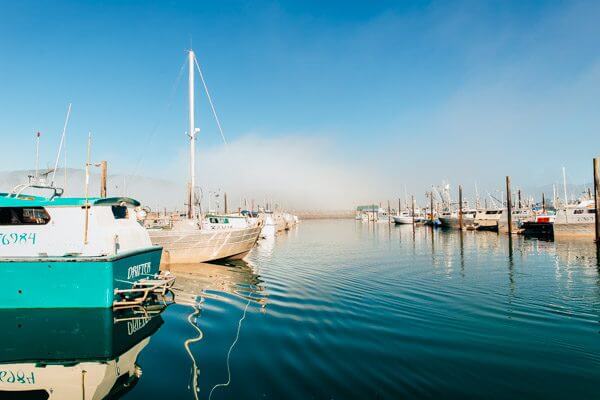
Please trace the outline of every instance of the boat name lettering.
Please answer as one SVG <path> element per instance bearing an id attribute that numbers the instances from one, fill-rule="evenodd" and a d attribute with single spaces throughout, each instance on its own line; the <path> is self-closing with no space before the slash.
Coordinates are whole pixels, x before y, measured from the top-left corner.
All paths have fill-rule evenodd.
<path id="1" fill-rule="evenodd" d="M 0 370 L 0 383 L 21 384 L 35 384 L 35 376 L 33 372 L 27 373 L 21 370 L 15 370 L 17 371 L 9 370 Z"/>
<path id="2" fill-rule="evenodd" d="M 147 262 L 145 263 L 129 267 L 128 270 L 128 279 L 134 278 L 139 276 L 142 274 L 149 274 L 151 270 L 151 262 Z"/>
<path id="3" fill-rule="evenodd" d="M 36 244 L 36 233 L 20 233 L 14 232 L 12 233 L 0 233 L 0 245 L 5 246 L 11 245 L 30 244 Z"/>
<path id="4" fill-rule="evenodd" d="M 128 335 L 130 336 L 132 335 L 147 325 L 151 318 L 149 317 L 143 317 L 145 318 L 136 319 L 132 321 L 128 321 L 127 323 Z"/>

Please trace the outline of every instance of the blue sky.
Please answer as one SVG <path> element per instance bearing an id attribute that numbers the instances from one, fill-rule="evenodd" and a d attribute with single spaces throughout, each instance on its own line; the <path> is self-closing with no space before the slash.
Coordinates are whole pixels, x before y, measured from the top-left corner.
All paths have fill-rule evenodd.
<path id="1" fill-rule="evenodd" d="M 600 155 L 600 23 L 600 4 L 593 2 L 532 1 L 462 2 L 352 2 L 175 1 L 31 2 L 0 2 L 0 139 L 4 143 L 1 170 L 33 167 L 33 132 L 40 130 L 44 138 L 43 164 L 52 163 L 68 101 L 74 104 L 67 149 L 71 166 L 82 166 L 88 129 L 94 133 L 94 158 L 109 160 L 112 172 L 139 173 L 167 178 L 186 177 L 186 123 L 185 74 L 176 86 L 187 48 L 195 48 L 232 149 L 226 153 L 204 98 L 198 103 L 200 183 L 211 187 L 231 186 L 280 198 L 310 190 L 315 196 L 354 202 L 392 198 L 407 190 L 420 194 L 442 180 L 494 190 L 509 173 L 518 184 L 531 187 L 559 181 L 561 165 L 566 165 L 570 180 L 579 184 L 590 180 L 591 157 Z M 265 151 L 289 153 L 289 158 L 271 157 Z M 247 166 L 260 157 L 261 161 L 254 169 Z"/>

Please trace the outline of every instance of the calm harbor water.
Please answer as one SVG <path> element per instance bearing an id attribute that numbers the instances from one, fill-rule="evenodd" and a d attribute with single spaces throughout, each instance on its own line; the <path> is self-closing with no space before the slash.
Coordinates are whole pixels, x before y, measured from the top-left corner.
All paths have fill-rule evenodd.
<path id="1" fill-rule="evenodd" d="M 507 237 L 493 233 L 442 231 L 419 226 L 413 234 L 412 226 L 392 227 L 342 220 L 338 221 L 306 221 L 271 242 L 261 241 L 245 263 L 235 266 L 188 266 L 174 270 L 178 277 L 178 303 L 167 308 L 149 333 L 150 340 L 136 358 L 143 372 L 137 384 L 123 396 L 127 399 L 165 398 L 169 399 L 284 398 L 346 399 L 351 398 L 600 398 L 600 269 L 595 246 L 587 242 L 556 243 L 515 238 L 510 245 Z M 150 327 L 129 325 L 127 334 Z"/>

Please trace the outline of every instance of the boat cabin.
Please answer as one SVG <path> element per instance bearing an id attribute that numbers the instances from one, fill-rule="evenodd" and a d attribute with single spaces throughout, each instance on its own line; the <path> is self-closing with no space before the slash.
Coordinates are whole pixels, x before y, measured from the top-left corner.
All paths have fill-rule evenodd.
<path id="1" fill-rule="evenodd" d="M 141 205 L 135 200 L 123 197 L 105 198 L 48 198 L 36 196 L 0 193 L 0 257 L 104 256 L 126 251 L 150 247 L 151 243 L 146 231 L 137 221 L 135 207 Z"/>

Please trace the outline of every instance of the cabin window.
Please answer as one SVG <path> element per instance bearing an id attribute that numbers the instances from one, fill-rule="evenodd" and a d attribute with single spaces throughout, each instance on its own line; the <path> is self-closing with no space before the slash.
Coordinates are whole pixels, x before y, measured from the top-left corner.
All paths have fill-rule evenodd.
<path id="1" fill-rule="evenodd" d="M 113 215 L 115 219 L 126 219 L 128 216 L 128 208 L 125 206 L 113 206 L 115 205 L 111 206 Z"/>
<path id="2" fill-rule="evenodd" d="M 593 214 L 595 214 L 595 209 L 588 209 L 588 213 Z"/>
<path id="3" fill-rule="evenodd" d="M 219 220 L 217 218 L 211 217 L 210 219 L 209 217 L 209 222 L 212 223 L 219 223 Z"/>
<path id="4" fill-rule="evenodd" d="M 574 214 L 583 214 L 585 210 L 583 209 L 575 209 L 574 212 Z"/>
<path id="5" fill-rule="evenodd" d="M 46 225 L 50 220 L 50 216 L 43 207 L 30 207 L 26 208 L 18 207 L 0 207 L 0 225 Z"/>

